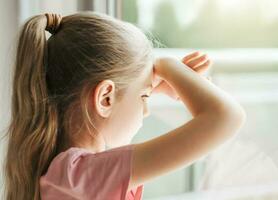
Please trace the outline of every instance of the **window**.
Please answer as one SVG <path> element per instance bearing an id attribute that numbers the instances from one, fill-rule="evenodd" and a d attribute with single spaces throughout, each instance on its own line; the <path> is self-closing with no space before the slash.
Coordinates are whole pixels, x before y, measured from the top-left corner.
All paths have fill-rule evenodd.
<path id="1" fill-rule="evenodd" d="M 274 48 L 278 46 L 278 25 L 277 27 L 278 15 L 277 10 L 278 2 L 274 0 L 261 1 L 259 0 L 246 0 L 243 2 L 239 0 L 230 1 L 222 0 L 197 0 L 199 1 L 189 0 L 182 1 L 176 0 L 157 0 L 153 1 L 143 0 L 138 1 L 134 0 L 125 0 L 123 3 L 123 19 L 132 23 L 144 29 L 148 29 L 161 40 L 164 45 L 169 48 Z"/>
<path id="2" fill-rule="evenodd" d="M 158 41 L 155 51 L 157 56 L 170 54 L 180 57 L 194 50 L 199 50 L 208 54 L 214 63 L 209 73 L 212 77 L 212 82 L 228 92 L 237 99 L 247 112 L 247 120 L 239 135 L 221 146 L 213 152 L 185 169 L 171 173 L 146 184 L 145 197 L 151 199 L 170 199 L 181 196 L 190 197 L 201 190 L 216 190 L 220 192 L 214 196 L 226 195 L 239 199 L 246 199 L 256 195 L 258 199 L 262 199 L 278 197 L 277 192 L 273 194 L 274 188 L 278 188 L 278 141 L 276 117 L 278 110 L 278 16 L 277 8 L 278 2 L 274 0 L 248 0 L 244 1 L 236 0 L 231 1 L 223 0 L 156 0 L 152 1 L 144 0 L 124 0 L 122 19 L 132 23 L 142 29 L 145 33 Z M 151 114 L 145 121 L 146 126 L 144 126 L 134 140 L 141 141 L 149 138 L 152 133 L 164 133 L 178 126 L 191 117 L 189 112 L 182 112 L 183 105 L 163 96 L 156 96 L 150 98 Z"/>
<path id="3" fill-rule="evenodd" d="M 214 62 L 213 67 L 207 73 L 211 76 L 214 83 L 234 96 L 243 106 L 247 113 L 247 121 L 238 137 L 224 144 L 208 156 L 185 168 L 156 179 L 145 184 L 144 199 L 199 199 L 198 190 L 210 190 L 213 197 L 230 197 L 238 200 L 249 199 L 255 195 L 257 199 L 278 198 L 277 190 L 278 186 L 278 125 L 276 121 L 278 110 L 278 16 L 277 8 L 278 2 L 274 0 L 231 0 L 140 0 L 44 0 L 40 1 L 30 0 L 26 2 L 21 0 L 19 4 L 19 21 L 21 22 L 31 15 L 43 12 L 58 12 L 64 15 L 70 14 L 79 10 L 93 10 L 107 13 L 118 18 L 134 24 L 143 30 L 149 37 L 157 40 L 155 51 L 156 56 L 171 54 L 180 57 L 194 50 L 199 50 L 208 54 Z M 150 97 L 151 114 L 145 121 L 134 141 L 146 140 L 159 135 L 149 135 L 159 133 L 162 134 L 178 126 L 191 117 L 189 112 L 184 112 L 183 104 L 171 100 L 165 96 L 158 96 Z"/>

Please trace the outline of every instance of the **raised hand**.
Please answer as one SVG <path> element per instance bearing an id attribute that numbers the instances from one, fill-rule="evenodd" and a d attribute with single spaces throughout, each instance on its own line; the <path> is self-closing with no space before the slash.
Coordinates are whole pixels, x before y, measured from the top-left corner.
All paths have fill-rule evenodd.
<path id="1" fill-rule="evenodd" d="M 196 72 L 201 74 L 207 70 L 212 64 L 212 62 L 205 53 L 203 55 L 198 51 L 196 51 L 182 58 L 181 62 L 187 66 L 184 67 L 189 67 Z M 166 82 L 168 81 L 161 79 L 161 78 L 155 69 L 159 67 L 157 63 L 158 63 L 157 61 L 154 67 L 154 88 L 152 92 L 153 93 L 159 93 L 161 92 L 176 100 L 180 100 L 180 98 L 171 85 Z M 207 77 L 208 80 L 211 80 L 211 77 Z"/>
<path id="2" fill-rule="evenodd" d="M 203 54 L 202 53 L 198 51 L 196 51 L 182 58 L 182 62 L 193 70 L 197 72 L 198 73 L 202 74 L 203 73 L 212 65 L 212 61 L 210 60 L 206 54 L 201 55 Z M 206 77 L 210 80 L 212 79 L 210 77 Z"/>

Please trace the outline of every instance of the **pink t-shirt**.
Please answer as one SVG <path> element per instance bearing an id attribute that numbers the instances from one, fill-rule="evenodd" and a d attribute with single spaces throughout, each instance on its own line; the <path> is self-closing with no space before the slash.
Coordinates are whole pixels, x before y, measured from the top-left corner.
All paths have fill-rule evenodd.
<path id="1" fill-rule="evenodd" d="M 56 156 L 52 161 L 46 173 L 40 179 L 40 191 L 42 200 L 77 200 L 75 199 L 84 200 L 141 200 L 143 192 L 143 185 L 141 185 L 128 191 L 127 190 L 130 178 L 134 143 L 120 147 L 114 148 L 101 152 L 93 153 L 86 149 L 77 147 L 72 147 Z"/>

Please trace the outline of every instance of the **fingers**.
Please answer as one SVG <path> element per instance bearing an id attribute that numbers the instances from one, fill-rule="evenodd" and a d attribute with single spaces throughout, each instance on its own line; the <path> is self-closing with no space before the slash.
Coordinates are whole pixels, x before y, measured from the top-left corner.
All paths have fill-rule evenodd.
<path id="1" fill-rule="evenodd" d="M 197 57 L 194 58 L 188 61 L 186 64 L 187 65 L 194 69 L 204 64 L 208 61 L 208 57 L 205 53 L 204 55 Z"/>
<path id="2" fill-rule="evenodd" d="M 197 72 L 203 72 L 207 70 L 212 63 L 211 60 L 208 60 L 206 61 L 202 64 L 196 67 L 194 67 L 194 70 Z"/>
<path id="3" fill-rule="evenodd" d="M 200 56 L 200 52 L 199 51 L 195 51 L 197 52 L 194 52 L 186 56 L 181 60 L 185 63 L 186 63 L 190 60 L 196 57 Z"/>

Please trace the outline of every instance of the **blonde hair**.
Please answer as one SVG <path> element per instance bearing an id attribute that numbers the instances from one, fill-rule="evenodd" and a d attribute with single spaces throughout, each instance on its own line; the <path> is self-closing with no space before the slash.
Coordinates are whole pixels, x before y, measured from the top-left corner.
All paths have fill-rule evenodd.
<path id="1" fill-rule="evenodd" d="M 114 81 L 118 101 L 123 96 L 128 84 L 140 76 L 146 65 L 153 57 L 152 52 L 153 46 L 144 33 L 132 24 L 116 19 L 105 14 L 89 11 L 85 11 L 63 17 L 58 32 L 46 39 L 45 29 L 47 24 L 47 19 L 45 15 L 37 15 L 28 19 L 21 28 L 18 39 L 13 81 L 12 104 L 12 118 L 7 131 L 8 145 L 5 161 L 5 199 L 10 200 L 19 200 L 40 199 L 39 179 L 47 170 L 53 158 L 60 152 L 70 146 L 71 137 L 69 133 L 71 122 L 77 115 L 73 113 L 79 111 L 82 123 L 81 127 L 85 126 L 87 131 L 95 130 L 89 103 L 89 99 L 96 85 L 103 80 L 108 79 Z"/>

